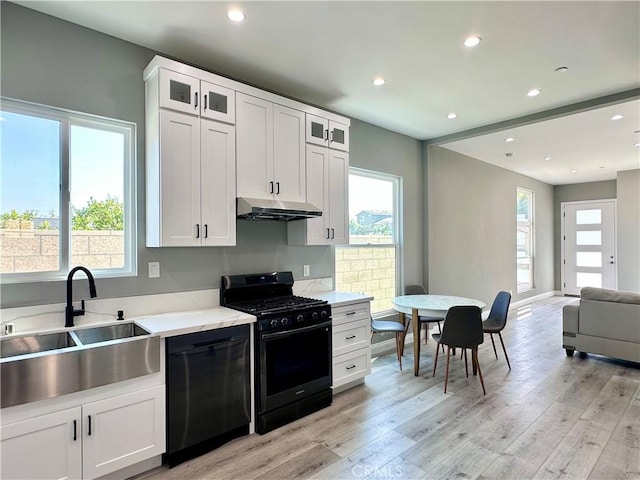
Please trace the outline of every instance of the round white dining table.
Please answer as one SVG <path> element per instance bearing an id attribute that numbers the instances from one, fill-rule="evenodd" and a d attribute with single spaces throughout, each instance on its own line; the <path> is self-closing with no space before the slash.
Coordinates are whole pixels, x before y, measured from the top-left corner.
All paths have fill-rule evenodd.
<path id="1" fill-rule="evenodd" d="M 395 297 L 392 300 L 395 310 L 399 312 L 402 323 L 406 325 L 406 315 L 411 315 L 412 321 L 414 360 L 414 375 L 419 377 L 420 337 L 420 323 L 417 318 L 420 316 L 431 317 L 444 319 L 448 310 L 454 306 L 467 305 L 478 306 L 481 310 L 487 307 L 485 303 L 479 300 L 463 297 L 443 295 L 428 295 L 407 295 Z"/>

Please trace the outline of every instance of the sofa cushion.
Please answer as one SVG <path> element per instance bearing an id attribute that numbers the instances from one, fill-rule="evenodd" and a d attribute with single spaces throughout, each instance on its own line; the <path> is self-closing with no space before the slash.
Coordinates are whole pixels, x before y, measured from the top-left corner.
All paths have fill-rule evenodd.
<path id="1" fill-rule="evenodd" d="M 583 287 L 581 290 L 581 298 L 589 300 L 612 302 L 619 303 L 636 304 L 640 304 L 640 294 L 631 292 L 618 291 L 592 287 Z"/>
<path id="2" fill-rule="evenodd" d="M 580 300 L 579 313 L 579 333 L 581 334 L 629 342 L 639 343 L 638 348 L 640 348 L 640 305 L 634 304 L 588 300 L 584 298 Z"/>

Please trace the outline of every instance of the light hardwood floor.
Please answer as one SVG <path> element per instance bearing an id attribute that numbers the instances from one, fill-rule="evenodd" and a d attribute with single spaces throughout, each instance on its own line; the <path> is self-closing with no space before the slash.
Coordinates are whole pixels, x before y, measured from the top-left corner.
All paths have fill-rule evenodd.
<path id="1" fill-rule="evenodd" d="M 235 440 L 209 453 L 171 469 L 160 468 L 143 476 L 144 480 L 195 479 L 422 479 L 460 478 L 471 479 L 640 479 L 640 365 L 594 356 L 568 358 L 561 347 L 562 335 L 561 307 L 575 299 L 553 297 L 511 311 L 503 335 L 512 366 L 509 372 L 499 345 L 496 361 L 488 335 L 478 354 L 488 394 L 484 397 L 478 377 L 465 378 L 464 362 L 458 357 L 451 360 L 448 394 L 443 393 L 445 361 L 439 361 L 435 378 L 431 377 L 435 344 L 432 340 L 422 348 L 420 378 L 413 375 L 412 348 L 405 349 L 404 371 L 399 371 L 394 352 L 376 358 L 365 384 L 336 395 L 332 406 L 265 435 L 253 435 Z"/>

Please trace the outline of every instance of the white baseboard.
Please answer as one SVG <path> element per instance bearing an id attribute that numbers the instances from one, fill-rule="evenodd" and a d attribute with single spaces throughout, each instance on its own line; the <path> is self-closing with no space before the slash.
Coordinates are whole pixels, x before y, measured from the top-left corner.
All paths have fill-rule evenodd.
<path id="1" fill-rule="evenodd" d="M 553 291 L 549 291 L 521 300 L 517 301 L 510 304 L 510 308 L 517 308 L 534 302 L 543 299 L 552 297 L 558 294 L 557 292 Z"/>

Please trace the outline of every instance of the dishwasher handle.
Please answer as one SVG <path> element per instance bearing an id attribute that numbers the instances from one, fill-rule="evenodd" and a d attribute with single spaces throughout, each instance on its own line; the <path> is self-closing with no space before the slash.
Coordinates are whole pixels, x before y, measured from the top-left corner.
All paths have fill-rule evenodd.
<path id="1" fill-rule="evenodd" d="M 227 337 L 228 338 L 217 339 L 209 341 L 201 342 L 175 347 L 168 347 L 168 355 L 193 354 L 200 353 L 204 351 L 210 351 L 219 347 L 230 348 L 242 344 L 249 340 L 245 338 L 241 338 Z"/>

